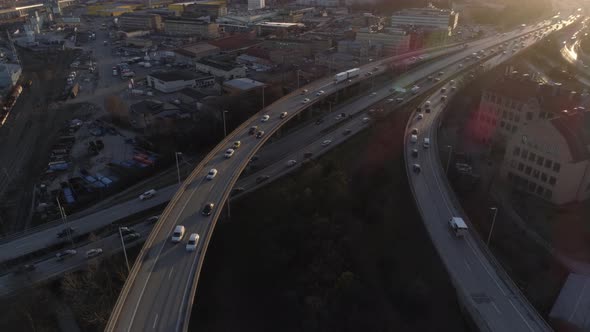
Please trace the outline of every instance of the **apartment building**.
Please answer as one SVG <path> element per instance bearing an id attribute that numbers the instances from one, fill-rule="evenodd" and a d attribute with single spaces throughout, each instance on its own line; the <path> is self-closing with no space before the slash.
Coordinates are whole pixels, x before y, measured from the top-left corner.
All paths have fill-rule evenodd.
<path id="1" fill-rule="evenodd" d="M 408 51 L 410 47 L 410 36 L 404 30 L 392 28 L 379 31 L 373 32 L 368 28 L 362 28 L 357 31 L 355 40 L 361 44 L 364 48 L 369 49 L 377 47 L 381 49 L 381 55 L 394 55 L 403 53 Z"/>
<path id="2" fill-rule="evenodd" d="M 488 145 L 495 141 L 504 143 L 521 128 L 539 119 L 549 119 L 566 109 L 572 109 L 579 105 L 579 97 L 577 93 L 564 90 L 559 82 L 552 85 L 541 84 L 535 81 L 530 76 L 510 72 L 504 77 L 483 91 L 478 109 L 473 112 L 467 126 L 468 132 L 475 140 Z"/>
<path id="3" fill-rule="evenodd" d="M 175 17 L 171 16 L 166 18 L 164 22 L 164 29 L 165 33 L 172 35 L 187 36 L 185 35 L 198 36 L 207 39 L 219 38 L 219 24 L 207 22 L 196 18 L 182 17 Z"/>
<path id="4" fill-rule="evenodd" d="M 126 13 L 118 17 L 118 23 L 121 30 L 125 31 L 144 30 L 157 31 L 161 31 L 163 26 L 162 19 L 160 15 L 147 13 L 133 12 L 135 13 Z"/>
<path id="5" fill-rule="evenodd" d="M 550 119 L 539 119 L 526 126 L 522 127 L 509 139 L 501 169 L 501 177 L 517 189 L 527 192 L 558 205 L 585 200 L 590 197 L 590 112 L 578 108 L 572 111 L 564 111 Z"/>

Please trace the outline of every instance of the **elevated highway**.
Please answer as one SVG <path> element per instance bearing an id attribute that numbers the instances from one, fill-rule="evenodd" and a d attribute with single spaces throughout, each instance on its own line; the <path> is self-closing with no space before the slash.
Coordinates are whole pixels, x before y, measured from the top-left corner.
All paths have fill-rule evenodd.
<path id="1" fill-rule="evenodd" d="M 275 132 L 288 120 L 311 105 L 345 87 L 348 83 L 334 84 L 330 77 L 313 83 L 306 87 L 310 91 L 307 97 L 297 92 L 288 95 L 271 105 L 236 129 L 207 156 L 182 185 L 165 210 L 139 255 L 116 304 L 106 329 L 108 331 L 130 331 L 163 330 L 186 331 L 199 276 L 207 246 L 218 218 L 236 180 L 251 158 L 271 135 Z M 419 68 L 397 80 L 396 86 L 406 87 L 444 70 L 460 71 L 456 64 L 473 52 L 492 47 L 540 28 L 536 26 L 517 30 L 505 35 L 472 43 L 469 47 L 445 58 Z M 177 245 L 170 243 L 170 236 L 176 225 L 184 225 L 187 229 L 187 236 L 193 233 L 199 233 L 201 237 L 197 250 L 191 253 L 186 252 L 183 243 Z M 376 70 L 376 74 L 385 70 L 391 59 L 372 63 L 361 68 L 361 79 L 366 79 L 366 73 Z M 236 140 L 242 141 L 242 145 L 230 159 L 224 158 L 223 153 Z M 257 126 L 266 133 L 259 139 L 247 134 L 250 126 Z M 201 210 L 206 203 L 215 203 L 215 208 L 210 216 L 201 216 Z M 509 326 L 523 322 L 509 320 L 498 324 L 490 324 L 491 330 L 502 331 L 498 326 Z M 206 180 L 207 171 L 215 167 L 220 173 L 211 181 Z M 543 320 L 534 312 L 529 319 L 542 325 Z M 527 303 L 525 298 L 516 296 L 513 300 L 518 303 Z M 262 115 L 270 115 L 268 122 L 261 122 Z M 288 112 L 287 118 L 282 119 L 278 116 L 283 112 Z M 318 97 L 314 95 L 320 90 L 326 92 Z M 306 97 L 312 100 L 306 104 L 301 101 Z M 502 310 L 517 310 L 508 306 Z M 519 325 L 514 329 L 507 329 L 516 331 L 521 330 Z M 504 280 L 505 275 L 493 280 Z M 375 96 L 375 98 L 384 98 L 387 96 Z M 493 318 L 503 320 L 503 316 Z M 497 272 L 488 270 L 491 275 Z"/>

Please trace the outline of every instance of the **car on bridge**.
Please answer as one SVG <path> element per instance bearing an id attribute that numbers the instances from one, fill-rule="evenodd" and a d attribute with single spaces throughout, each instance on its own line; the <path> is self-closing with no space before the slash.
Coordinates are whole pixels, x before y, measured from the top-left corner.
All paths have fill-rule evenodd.
<path id="1" fill-rule="evenodd" d="M 185 227 L 182 225 L 177 225 L 175 228 L 171 237 L 171 241 L 174 243 L 176 243 L 180 242 L 184 235 L 185 231 Z"/>
<path id="2" fill-rule="evenodd" d="M 310 102 L 310 99 L 308 98 L 306 98 L 302 100 L 302 104 L 306 104 Z"/>
<path id="3" fill-rule="evenodd" d="M 212 212 L 214 207 L 214 203 L 206 203 L 202 210 L 202 215 L 206 216 L 210 216 Z"/>
<path id="4" fill-rule="evenodd" d="M 249 135 L 253 135 L 257 132 L 258 128 L 257 126 L 254 126 L 250 127 L 250 128 L 248 132 Z"/>
<path id="5" fill-rule="evenodd" d="M 62 261 L 66 258 L 74 255 L 77 254 L 77 251 L 73 249 L 67 249 L 69 250 L 65 250 L 56 254 L 57 261 Z"/>
<path id="6" fill-rule="evenodd" d="M 92 258 L 101 255 L 103 252 L 104 251 L 100 248 L 94 248 L 96 249 L 91 249 L 86 252 L 86 257 L 88 258 Z"/>
<path id="7" fill-rule="evenodd" d="M 234 150 L 239 148 L 241 145 L 241 141 L 234 141 L 232 146 L 232 150 L 233 148 Z"/>
<path id="8" fill-rule="evenodd" d="M 267 122 L 270 118 L 270 116 L 269 115 L 265 115 L 261 118 L 261 122 Z"/>
<path id="9" fill-rule="evenodd" d="M 412 167 L 413 172 L 416 174 L 420 174 L 421 170 L 421 166 L 418 164 L 413 164 Z"/>
<path id="10" fill-rule="evenodd" d="M 150 189 L 139 196 L 139 199 L 142 200 L 146 200 L 151 198 L 155 196 L 157 192 L 155 189 Z"/>
<path id="11" fill-rule="evenodd" d="M 286 112 L 282 112 L 280 115 L 280 119 L 283 119 L 287 117 L 288 113 Z"/>
<path id="12" fill-rule="evenodd" d="M 196 250 L 197 245 L 200 237 L 199 234 L 195 233 L 191 234 L 188 241 L 186 245 L 186 250 L 188 251 L 192 251 Z"/>
<path id="13" fill-rule="evenodd" d="M 256 137 L 258 139 L 263 137 L 265 132 L 261 130 L 257 132 Z"/>
<path id="14" fill-rule="evenodd" d="M 332 141 L 328 139 L 329 140 L 324 140 L 321 145 L 325 147 L 326 146 L 330 145 L 332 142 Z"/>
<path id="15" fill-rule="evenodd" d="M 123 241 L 126 242 L 132 242 L 140 238 L 142 234 L 135 232 L 134 233 L 128 234 L 123 237 Z"/>
<path id="16" fill-rule="evenodd" d="M 70 227 L 63 229 L 59 232 L 57 233 L 57 237 L 60 238 L 62 238 L 68 235 L 69 234 L 73 233 L 75 230 L 74 228 Z"/>
<path id="17" fill-rule="evenodd" d="M 320 96 L 326 93 L 324 92 L 326 91 L 320 90 L 319 90 L 316 94 L 316 96 Z"/>
<path id="18" fill-rule="evenodd" d="M 225 158 L 228 159 L 232 157 L 234 155 L 235 151 L 236 150 L 229 148 L 231 149 L 227 149 L 224 155 Z"/>
<path id="19" fill-rule="evenodd" d="M 215 178 L 218 172 L 217 169 L 213 168 L 214 169 L 211 169 L 208 173 L 206 177 L 207 180 L 211 180 Z"/>
<path id="20" fill-rule="evenodd" d="M 297 163 L 297 161 L 295 160 L 288 160 L 286 164 L 287 167 L 291 167 L 296 165 Z"/>

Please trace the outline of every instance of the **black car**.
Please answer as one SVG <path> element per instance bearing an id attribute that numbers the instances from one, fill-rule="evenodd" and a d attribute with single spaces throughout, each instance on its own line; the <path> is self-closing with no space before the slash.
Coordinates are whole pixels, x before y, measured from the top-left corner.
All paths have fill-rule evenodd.
<path id="1" fill-rule="evenodd" d="M 324 122 L 324 120 L 320 118 L 321 119 L 319 119 L 314 123 L 317 125 L 319 125 Z"/>
<path id="2" fill-rule="evenodd" d="M 214 207 L 214 204 L 212 203 L 206 203 L 202 210 L 202 215 L 206 216 L 210 216 Z"/>
<path id="3" fill-rule="evenodd" d="M 128 234 L 123 237 L 124 242 L 131 242 L 136 240 L 140 238 L 141 236 L 141 234 L 140 234 L 136 232 Z"/>
<path id="4" fill-rule="evenodd" d="M 254 135 L 258 129 L 258 127 L 257 126 L 253 126 L 249 129 L 248 134 L 250 135 Z"/>
<path id="5" fill-rule="evenodd" d="M 348 135 L 353 131 L 350 129 L 346 129 L 343 131 L 343 135 Z"/>
<path id="6" fill-rule="evenodd" d="M 419 157 L 418 156 L 418 150 L 416 149 L 412 149 L 411 152 L 411 156 L 415 158 Z"/>
<path id="7" fill-rule="evenodd" d="M 62 238 L 68 235 L 69 234 L 73 233 L 75 231 L 74 228 L 69 227 L 64 229 L 57 233 L 57 237 L 60 238 Z"/>
<path id="8" fill-rule="evenodd" d="M 421 168 L 420 165 L 416 164 L 414 164 L 412 168 L 414 173 L 419 174 L 421 172 Z"/>

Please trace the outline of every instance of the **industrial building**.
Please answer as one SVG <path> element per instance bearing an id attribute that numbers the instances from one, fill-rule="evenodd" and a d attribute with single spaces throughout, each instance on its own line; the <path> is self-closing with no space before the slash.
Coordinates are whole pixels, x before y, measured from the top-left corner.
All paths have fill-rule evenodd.
<path id="1" fill-rule="evenodd" d="M 171 35 L 177 35 L 181 36 L 185 35 L 198 36 L 207 39 L 219 38 L 219 25 L 215 23 L 204 21 L 196 18 L 182 17 L 167 17 L 164 21 L 164 32 Z"/>
<path id="2" fill-rule="evenodd" d="M 228 80 L 236 78 L 245 77 L 246 75 L 246 70 L 245 66 L 234 63 L 214 59 L 210 58 L 204 58 L 195 62 L 196 69 L 201 72 L 213 75 L 216 77 L 222 78 Z"/>
<path id="3" fill-rule="evenodd" d="M 118 20 L 118 24 L 121 30 L 127 31 L 140 30 L 161 31 L 163 26 L 161 16 L 156 14 L 145 13 L 137 12 L 132 13 L 126 13 L 120 16 Z"/>
<path id="4" fill-rule="evenodd" d="M 187 71 L 173 71 L 171 72 L 155 72 L 147 75 L 147 85 L 161 92 L 168 93 L 176 92 L 188 87 L 195 88 L 208 88 L 215 85 L 215 76 Z"/>

